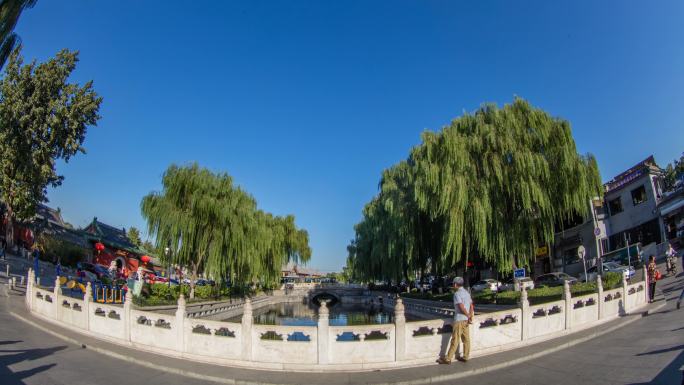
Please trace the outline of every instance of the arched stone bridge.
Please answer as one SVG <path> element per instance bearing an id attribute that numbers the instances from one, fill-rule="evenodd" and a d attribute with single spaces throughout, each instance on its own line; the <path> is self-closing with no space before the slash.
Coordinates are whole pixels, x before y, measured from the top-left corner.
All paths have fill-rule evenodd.
<path id="1" fill-rule="evenodd" d="M 326 298 L 335 302 L 350 303 L 356 303 L 369 299 L 371 294 L 369 290 L 362 286 L 358 285 L 338 285 L 316 284 L 309 285 L 296 285 L 292 290 L 304 296 L 310 301 L 319 304 L 321 299 Z"/>

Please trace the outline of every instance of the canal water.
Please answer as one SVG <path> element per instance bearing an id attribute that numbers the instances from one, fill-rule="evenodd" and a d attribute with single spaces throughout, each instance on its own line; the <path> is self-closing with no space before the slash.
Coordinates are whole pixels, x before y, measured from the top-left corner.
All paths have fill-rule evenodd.
<path id="1" fill-rule="evenodd" d="M 259 308 L 254 310 L 254 324 L 297 326 L 316 326 L 318 317 L 318 306 L 310 304 L 296 303 L 278 303 Z M 329 325 L 337 326 L 380 324 L 394 323 L 394 318 L 393 309 L 384 307 L 367 305 L 369 306 L 336 304 L 329 307 Z M 223 320 L 231 322 L 241 322 L 241 315 Z M 407 320 L 415 320 L 415 319 L 406 313 Z"/>

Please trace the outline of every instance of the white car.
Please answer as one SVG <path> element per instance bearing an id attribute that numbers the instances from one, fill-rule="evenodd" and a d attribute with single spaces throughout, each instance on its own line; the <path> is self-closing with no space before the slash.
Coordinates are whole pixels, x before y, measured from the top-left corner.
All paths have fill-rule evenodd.
<path id="1" fill-rule="evenodd" d="M 607 272 L 615 272 L 623 274 L 628 280 L 636 273 L 633 267 L 622 266 L 616 262 L 603 262 L 603 270 L 604 274 Z M 594 266 L 587 270 L 586 277 L 583 271 L 579 276 L 580 281 L 585 282 L 589 281 L 590 282 L 595 281 L 598 274 L 598 266 Z"/>
<path id="2" fill-rule="evenodd" d="M 523 289 L 528 290 L 534 289 L 534 282 L 531 278 L 527 277 L 520 278 L 510 279 L 504 283 L 499 287 L 499 291 L 519 291 Z"/>
<path id="3" fill-rule="evenodd" d="M 478 291 L 482 291 L 486 289 L 496 292 L 501 284 L 502 283 L 498 281 L 493 279 L 487 279 L 476 282 L 471 288 L 471 290 L 476 292 Z"/>

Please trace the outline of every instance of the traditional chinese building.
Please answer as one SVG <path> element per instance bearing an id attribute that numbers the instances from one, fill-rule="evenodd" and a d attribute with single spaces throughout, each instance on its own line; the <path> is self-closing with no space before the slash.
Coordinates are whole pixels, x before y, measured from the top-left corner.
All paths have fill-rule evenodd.
<path id="1" fill-rule="evenodd" d="M 291 262 L 282 267 L 281 272 L 281 277 L 283 281 L 288 282 L 312 282 L 320 279 L 324 275 L 316 270 L 300 266 L 292 262 Z"/>
<path id="2" fill-rule="evenodd" d="M 113 260 L 121 273 L 125 276 L 134 271 L 143 264 L 141 258 L 145 253 L 137 247 L 127 238 L 125 229 L 119 229 L 101 222 L 95 217 L 91 223 L 83 231 L 84 238 L 89 244 L 94 252 L 93 263 L 109 266 Z"/>

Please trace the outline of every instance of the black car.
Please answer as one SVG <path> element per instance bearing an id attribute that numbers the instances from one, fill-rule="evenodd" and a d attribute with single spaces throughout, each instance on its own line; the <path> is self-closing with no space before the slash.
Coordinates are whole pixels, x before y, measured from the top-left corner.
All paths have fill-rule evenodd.
<path id="1" fill-rule="evenodd" d="M 565 273 L 559 272 L 554 273 L 550 273 L 539 276 L 535 279 L 535 287 L 545 287 L 563 286 L 565 281 L 568 281 L 569 284 L 573 284 L 577 282 L 577 279 Z"/>

